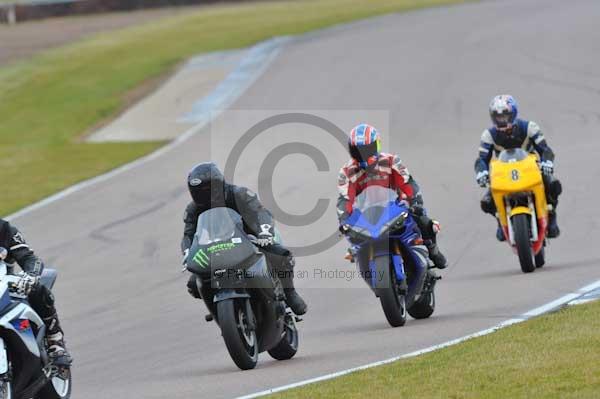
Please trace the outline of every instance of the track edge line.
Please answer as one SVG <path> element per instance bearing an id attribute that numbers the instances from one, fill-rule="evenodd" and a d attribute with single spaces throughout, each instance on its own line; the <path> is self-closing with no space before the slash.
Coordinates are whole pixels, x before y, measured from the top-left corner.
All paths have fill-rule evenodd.
<path id="1" fill-rule="evenodd" d="M 554 300 L 526 312 L 517 317 L 510 319 L 504 321 L 491 327 L 435 345 L 401 355 L 375 362 L 304 380 L 289 384 L 242 396 L 237 397 L 234 399 L 253 399 L 315 383 L 333 379 L 352 373 L 384 365 L 401 360 L 432 352 L 458 344 L 472 339 L 491 334 L 506 327 L 517 324 L 538 316 L 549 313 L 576 301 L 588 293 L 600 288 L 600 279 L 573 292 L 562 296 Z"/>

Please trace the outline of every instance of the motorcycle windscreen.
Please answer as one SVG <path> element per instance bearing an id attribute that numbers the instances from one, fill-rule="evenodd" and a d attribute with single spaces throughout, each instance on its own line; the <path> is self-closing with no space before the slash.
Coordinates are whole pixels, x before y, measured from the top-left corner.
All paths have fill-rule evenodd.
<path id="1" fill-rule="evenodd" d="M 257 255 L 257 249 L 244 232 L 242 218 L 238 213 L 229 208 L 220 207 L 211 209 L 204 212 L 198 218 L 197 228 L 187 261 L 187 269 L 194 274 L 207 275 L 213 271 L 220 269 L 241 268 L 254 263 L 253 261 Z"/>
<path id="2" fill-rule="evenodd" d="M 498 156 L 498 160 L 505 163 L 509 163 L 521 161 L 527 158 L 529 154 L 524 150 L 520 148 L 513 149 L 502 150 Z"/>
<path id="3" fill-rule="evenodd" d="M 387 221 L 397 215 L 390 215 L 390 213 L 388 205 L 396 200 L 398 196 L 396 192 L 390 188 L 378 186 L 369 186 L 359 194 L 355 200 L 353 208 L 360 211 L 364 219 L 372 226 L 376 226 Z"/>

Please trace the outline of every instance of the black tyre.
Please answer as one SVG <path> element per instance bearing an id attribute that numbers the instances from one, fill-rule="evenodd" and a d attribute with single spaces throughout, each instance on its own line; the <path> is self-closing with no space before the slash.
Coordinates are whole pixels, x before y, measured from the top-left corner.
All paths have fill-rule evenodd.
<path id="1" fill-rule="evenodd" d="M 434 313 L 436 303 L 434 287 L 435 285 L 435 280 L 431 283 L 432 276 L 428 275 L 428 280 L 424 289 L 425 292 L 420 296 L 419 300 L 415 302 L 412 306 L 407 309 L 408 313 L 415 319 L 425 319 L 430 317 Z"/>
<path id="2" fill-rule="evenodd" d="M 374 260 L 378 263 L 377 270 L 382 272 L 381 278 L 382 280 L 382 288 L 378 288 L 379 297 L 384 313 L 389 324 L 393 327 L 403 326 L 406 322 L 407 317 L 405 295 L 399 293 L 398 286 L 394 270 L 389 261 L 389 257 L 379 257 Z"/>
<path id="3" fill-rule="evenodd" d="M 255 368 L 258 358 L 258 343 L 256 331 L 252 331 L 247 327 L 250 320 L 255 324 L 254 317 L 250 307 L 245 306 L 248 299 L 238 299 L 229 299 L 218 302 L 217 309 L 222 335 L 231 358 L 240 369 L 246 370 Z M 250 308 L 250 312 L 246 309 Z"/>
<path id="4" fill-rule="evenodd" d="M 13 383 L 9 380 L 2 380 L 0 383 L 0 399 L 14 399 L 12 384 Z"/>
<path id="5" fill-rule="evenodd" d="M 545 264 L 545 249 L 543 246 L 540 251 L 536 256 L 535 254 L 535 262 L 536 268 L 540 268 L 544 266 Z"/>
<path id="6" fill-rule="evenodd" d="M 71 397 L 72 385 L 72 380 L 71 373 L 70 369 L 59 369 L 46 386 L 40 390 L 40 392 L 36 395 L 36 399 L 68 399 Z"/>
<path id="7" fill-rule="evenodd" d="M 286 323 L 281 341 L 273 348 L 268 351 L 270 356 L 277 360 L 288 360 L 295 356 L 298 350 L 299 336 L 292 314 L 286 314 Z"/>
<path id="8" fill-rule="evenodd" d="M 513 216 L 511 220 L 514 233 L 514 238 L 521 269 L 525 273 L 529 273 L 534 271 L 536 267 L 535 266 L 530 237 L 530 216 L 525 214 L 520 214 Z"/>

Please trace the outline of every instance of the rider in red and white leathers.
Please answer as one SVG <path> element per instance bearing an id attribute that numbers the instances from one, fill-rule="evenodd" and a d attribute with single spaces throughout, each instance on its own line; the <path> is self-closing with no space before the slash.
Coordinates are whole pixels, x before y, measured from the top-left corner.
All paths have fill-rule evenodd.
<path id="1" fill-rule="evenodd" d="M 446 259 L 439 249 L 436 242 L 436 235 L 439 230 L 439 223 L 428 217 L 418 185 L 397 155 L 380 152 L 380 139 L 378 131 L 371 126 L 362 123 L 352 130 L 349 140 L 349 149 L 351 158 L 340 170 L 338 182 L 338 217 L 341 224 L 352 212 L 355 198 L 366 188 L 370 186 L 388 187 L 396 191 L 400 200 L 408 201 L 413 216 L 420 230 L 425 244 L 429 250 L 430 258 L 437 267 L 441 269 L 448 267 Z"/>

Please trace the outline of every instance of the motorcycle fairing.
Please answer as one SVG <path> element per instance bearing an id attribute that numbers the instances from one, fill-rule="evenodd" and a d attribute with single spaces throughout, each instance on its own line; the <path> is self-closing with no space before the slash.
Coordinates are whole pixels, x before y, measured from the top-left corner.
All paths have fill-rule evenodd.
<path id="1" fill-rule="evenodd" d="M 21 338 L 27 350 L 34 356 L 38 358 L 40 357 L 40 350 L 35 336 L 30 328 L 26 331 L 21 331 L 14 325 L 18 322 L 17 327 L 21 322 L 21 320 L 29 320 L 29 322 L 34 324 L 39 329 L 44 325 L 42 319 L 35 313 L 31 307 L 24 303 L 20 303 L 8 312 L 0 317 L 0 329 L 3 329 L 12 332 Z"/>
<path id="2" fill-rule="evenodd" d="M 12 304 L 12 301 L 10 296 L 10 292 L 8 286 L 5 282 L 0 282 L 0 312 L 4 311 L 7 308 Z"/>
<path id="3" fill-rule="evenodd" d="M 411 303 L 417 298 L 417 294 L 422 290 L 429 264 L 427 247 L 420 243 L 421 233 L 406 204 L 391 199 L 393 194 L 391 190 L 386 193 L 372 193 L 374 200 L 366 200 L 359 206 L 355 207 L 353 213 L 344 221 L 355 235 L 349 238 L 358 248 L 359 252 L 358 261 L 359 267 L 363 273 L 368 272 L 370 276 L 364 276 L 367 282 L 377 295 L 378 289 L 382 288 L 379 279 L 380 268 L 384 265 L 377 260 L 383 257 L 392 260 L 385 263 L 393 265 L 397 281 L 406 280 L 408 288 L 407 297 L 407 304 Z M 368 264 L 363 264 L 368 258 Z"/>
<path id="4" fill-rule="evenodd" d="M 378 209 L 376 222 L 374 224 L 372 218 L 368 217 L 373 215 L 366 215 L 359 209 L 355 209 L 345 222 L 352 227 L 368 231 L 372 238 L 376 238 L 385 233 L 385 230 L 389 229 L 403 214 L 407 210 L 405 207 L 397 205 L 394 201 L 390 201 L 386 207 L 382 207 Z M 372 210 L 373 208 L 368 209 Z"/>

